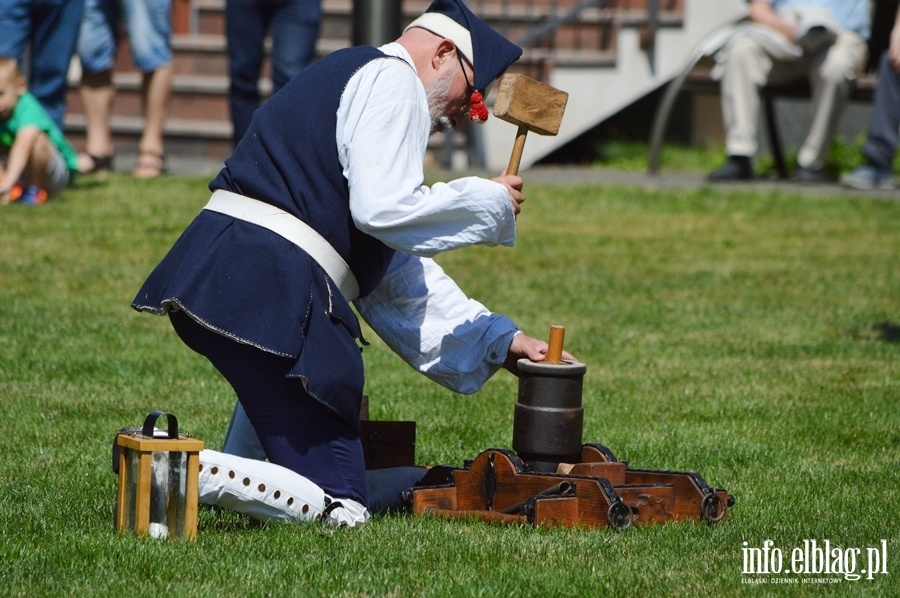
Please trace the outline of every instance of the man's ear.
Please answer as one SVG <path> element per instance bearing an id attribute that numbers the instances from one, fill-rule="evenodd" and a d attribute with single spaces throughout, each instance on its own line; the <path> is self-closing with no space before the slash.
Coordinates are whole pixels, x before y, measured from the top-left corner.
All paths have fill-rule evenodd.
<path id="1" fill-rule="evenodd" d="M 16 79 L 16 85 L 17 92 L 20 96 L 27 91 L 27 84 L 24 76 L 20 74 Z"/>
<path id="2" fill-rule="evenodd" d="M 455 44 L 450 40 L 445 38 L 441 40 L 435 51 L 432 61 L 432 65 L 435 70 L 439 70 L 445 61 L 454 59 L 457 51 Z"/>

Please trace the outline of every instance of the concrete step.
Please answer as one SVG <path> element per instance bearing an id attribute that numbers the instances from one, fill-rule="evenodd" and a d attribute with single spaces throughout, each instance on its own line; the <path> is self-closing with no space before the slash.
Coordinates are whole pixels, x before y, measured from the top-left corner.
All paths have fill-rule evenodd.
<path id="1" fill-rule="evenodd" d="M 222 161 L 232 152 L 231 125 L 229 120 L 187 119 L 168 118 L 164 130 L 166 152 L 170 161 L 177 160 L 179 156 L 201 157 L 210 160 Z M 133 116 L 113 115 L 110 122 L 116 153 L 136 153 L 140 136 L 144 128 L 144 118 Z M 78 148 L 83 148 L 83 139 L 85 128 L 85 117 L 80 114 L 67 114 L 65 124 L 68 136 Z"/>
<path id="2" fill-rule="evenodd" d="M 229 120 L 227 94 L 229 79 L 226 75 L 174 75 L 172 85 L 172 93 L 168 118 L 194 120 Z M 142 74 L 134 72 L 115 73 L 113 79 L 116 91 L 112 113 L 122 116 L 138 116 L 142 115 L 141 92 Z M 71 88 L 68 94 L 68 115 L 80 115 L 84 112 L 78 88 Z M 260 80 L 260 89 L 267 96 L 272 86 L 268 79 Z"/>
<path id="3" fill-rule="evenodd" d="M 320 35 L 324 37 L 344 37 L 349 43 L 351 28 L 353 0 L 322 0 L 323 17 L 320 26 Z M 192 0 L 193 14 L 190 33 L 203 34 L 220 34 L 225 32 L 225 0 Z M 404 2 L 411 6 L 417 4 L 414 2 Z M 420 10 L 424 10 L 426 3 Z"/>
<path id="4" fill-rule="evenodd" d="M 223 33 L 216 34 L 176 34 L 172 36 L 173 68 L 175 73 L 183 75 L 197 74 L 204 75 L 228 75 L 227 41 Z M 127 40 L 123 40 L 119 51 L 114 69 L 117 73 L 137 71 L 130 58 L 130 53 Z M 315 47 L 318 58 L 339 49 L 347 47 L 348 43 L 344 40 L 332 38 L 319 38 Z M 269 77 L 269 66 L 267 58 L 263 63 L 263 76 Z M 265 48 L 266 57 L 270 53 L 271 41 L 266 39 Z M 70 85 L 78 86 L 78 79 L 70 80 Z"/>

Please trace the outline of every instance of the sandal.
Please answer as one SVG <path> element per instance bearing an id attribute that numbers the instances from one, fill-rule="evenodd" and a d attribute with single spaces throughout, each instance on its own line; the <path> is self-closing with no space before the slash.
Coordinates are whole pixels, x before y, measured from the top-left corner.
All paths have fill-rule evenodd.
<path id="1" fill-rule="evenodd" d="M 81 174 L 91 174 L 103 171 L 113 171 L 113 154 L 102 156 L 98 156 L 88 153 L 80 153 L 78 156 L 78 172 Z"/>
<path id="2" fill-rule="evenodd" d="M 165 154 L 161 153 L 146 151 L 140 151 L 138 155 L 136 164 L 132 172 L 133 176 L 140 178 L 153 178 L 167 173 Z"/>

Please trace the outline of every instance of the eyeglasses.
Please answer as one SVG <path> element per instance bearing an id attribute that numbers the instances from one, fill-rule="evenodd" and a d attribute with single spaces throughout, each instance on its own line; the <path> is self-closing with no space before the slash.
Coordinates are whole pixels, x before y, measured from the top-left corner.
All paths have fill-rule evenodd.
<path id="1" fill-rule="evenodd" d="M 465 97 L 468 103 L 468 98 L 470 98 L 475 89 L 471 82 L 469 80 L 465 67 L 462 56 L 457 48 L 457 56 L 460 66 L 465 78 L 467 84 Z"/>

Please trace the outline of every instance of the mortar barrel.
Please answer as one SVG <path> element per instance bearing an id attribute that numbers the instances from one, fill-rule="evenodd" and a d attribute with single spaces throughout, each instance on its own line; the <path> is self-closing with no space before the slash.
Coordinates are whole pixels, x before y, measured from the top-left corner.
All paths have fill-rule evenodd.
<path id="1" fill-rule="evenodd" d="M 513 437 L 513 449 L 522 460 L 532 465 L 534 470 L 543 472 L 554 471 L 560 462 L 580 463 L 582 444 L 583 420 L 582 396 L 583 378 L 586 368 L 585 364 L 565 361 L 559 364 L 537 363 L 524 358 L 516 362 L 519 374 L 518 400 L 515 407 Z"/>

